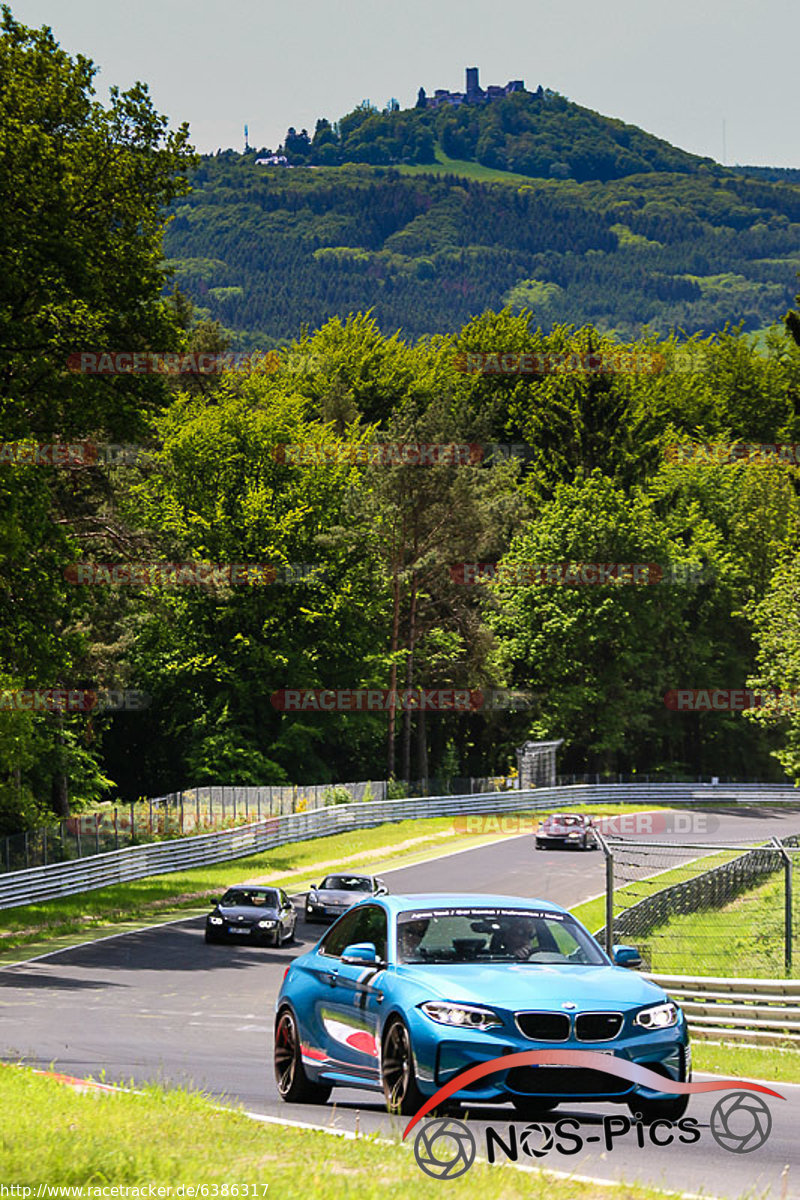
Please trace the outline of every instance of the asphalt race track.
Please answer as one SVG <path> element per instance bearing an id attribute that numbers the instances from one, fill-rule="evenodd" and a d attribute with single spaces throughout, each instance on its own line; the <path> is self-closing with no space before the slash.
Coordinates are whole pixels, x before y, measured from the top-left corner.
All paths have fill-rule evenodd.
<path id="1" fill-rule="evenodd" d="M 306 926 L 301 916 L 295 945 L 281 949 L 204 944 L 202 919 L 195 918 L 91 943 L 0 971 L 0 1057 L 81 1076 L 105 1074 L 106 1082 L 157 1081 L 195 1086 L 255 1112 L 315 1124 L 389 1134 L 403 1129 L 406 1119 L 388 1117 L 378 1093 L 338 1089 L 327 1106 L 287 1106 L 278 1099 L 270 1062 L 274 1002 L 288 961 L 318 940 L 323 926 Z M 602 1114 L 628 1114 L 625 1106 L 560 1106 L 549 1120 L 577 1116 L 584 1139 L 598 1138 L 579 1153 L 567 1156 L 554 1149 L 539 1160 L 520 1154 L 520 1161 L 590 1176 L 642 1181 L 674 1190 L 736 1198 L 746 1191 L 778 1197 L 800 1196 L 800 1086 L 775 1085 L 787 1100 L 768 1099 L 774 1125 L 768 1142 L 751 1154 L 733 1154 L 714 1142 L 706 1122 L 719 1094 L 693 1096 L 688 1113 L 701 1122 L 701 1139 L 694 1145 L 638 1146 L 634 1130 L 617 1140 L 609 1153 L 603 1144 Z M 401 869 L 380 871 L 392 892 L 469 891 L 540 897 L 569 906 L 603 891 L 602 853 L 533 852 L 531 835 L 512 838 Z M 800 832 L 800 813 L 739 807 L 716 811 L 719 823 L 710 839 L 743 841 Z M 523 1125 L 509 1105 L 470 1111 L 471 1123 L 490 1123 L 501 1133 L 512 1120 Z M 231 862 L 231 883 L 242 875 Z M 479 1134 L 478 1154 L 486 1153 Z"/>

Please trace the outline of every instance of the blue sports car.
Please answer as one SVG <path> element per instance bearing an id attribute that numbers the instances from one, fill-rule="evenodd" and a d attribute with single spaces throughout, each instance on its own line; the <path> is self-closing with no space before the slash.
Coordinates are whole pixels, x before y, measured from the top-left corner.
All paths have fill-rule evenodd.
<path id="1" fill-rule="evenodd" d="M 506 1055 L 535 1050 L 596 1051 L 645 1067 L 675 1082 L 687 1082 L 692 1074 L 685 1015 L 658 986 L 621 966 L 640 961 L 632 947 L 615 947 L 613 963 L 586 929 L 563 908 L 547 902 L 500 896 L 431 894 L 366 898 L 337 920 L 313 950 L 295 959 L 287 970 L 276 1006 L 274 1062 L 279 1093 L 285 1101 L 325 1103 L 335 1085 L 382 1090 L 389 1110 L 410 1115 L 460 1072 Z M 516 1065 L 469 1082 L 452 1099 L 463 1104 L 510 1102 L 529 1120 L 562 1103 L 623 1101 L 645 1121 L 681 1118 L 688 1097 L 655 1091 L 590 1066 Z"/>

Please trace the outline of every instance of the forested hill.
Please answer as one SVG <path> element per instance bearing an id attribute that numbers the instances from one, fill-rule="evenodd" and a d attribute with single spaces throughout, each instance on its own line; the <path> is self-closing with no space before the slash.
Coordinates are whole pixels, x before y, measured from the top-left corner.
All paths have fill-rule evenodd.
<path id="1" fill-rule="evenodd" d="M 731 322 L 752 331 L 777 321 L 792 304 L 800 268 L 800 188 L 792 182 L 765 180 L 705 165 L 678 150 L 672 172 L 657 168 L 610 181 L 538 180 L 447 157 L 437 143 L 434 165 L 388 167 L 353 165 L 286 168 L 256 164 L 257 153 L 226 152 L 204 158 L 192 181 L 194 190 L 174 204 L 164 244 L 178 283 L 204 315 L 220 321 L 241 348 L 276 345 L 294 338 L 303 323 L 314 329 L 331 317 L 372 308 L 380 328 L 409 337 L 451 331 L 485 309 L 530 309 L 544 329 L 557 322 L 590 323 L 624 337 L 637 337 L 645 325 L 660 333 L 713 331 Z M 367 114 L 357 129 L 386 120 Z M 416 114 L 400 113 L 393 117 L 419 121 Z M 486 106 L 501 111 L 505 101 Z"/>
<path id="2" fill-rule="evenodd" d="M 281 150 L 293 164 L 340 165 L 347 162 L 383 165 L 435 163 L 437 145 L 450 157 L 534 177 L 605 181 L 651 171 L 694 173 L 702 166 L 707 170 L 720 170 L 711 159 L 689 154 L 639 128 L 577 105 L 552 90 L 539 87 L 535 92 L 517 92 L 484 104 L 443 105 L 380 113 L 366 102 L 333 124 L 320 117 L 313 135 L 290 128 Z"/>

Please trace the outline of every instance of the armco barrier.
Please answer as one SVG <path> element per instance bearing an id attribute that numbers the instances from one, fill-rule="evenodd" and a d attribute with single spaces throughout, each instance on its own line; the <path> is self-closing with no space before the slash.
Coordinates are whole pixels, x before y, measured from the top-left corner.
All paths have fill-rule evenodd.
<path id="1" fill-rule="evenodd" d="M 737 979 L 714 977 L 695 978 L 687 976 L 646 973 L 646 977 L 662 987 L 684 1010 L 693 1039 L 725 1041 L 746 1045 L 800 1045 L 800 980 Z"/>
<path id="2" fill-rule="evenodd" d="M 629 803 L 688 804 L 706 801 L 721 803 L 745 803 L 759 801 L 800 803 L 800 792 L 787 785 L 760 784 L 734 785 L 656 783 L 586 785 L 337 805 L 263 820 L 236 829 L 127 848 L 73 861 L 0 874 L 0 908 L 10 908 L 150 876 L 243 857 L 295 841 L 351 831 L 409 819 L 474 813 L 527 811 L 590 804 Z"/>

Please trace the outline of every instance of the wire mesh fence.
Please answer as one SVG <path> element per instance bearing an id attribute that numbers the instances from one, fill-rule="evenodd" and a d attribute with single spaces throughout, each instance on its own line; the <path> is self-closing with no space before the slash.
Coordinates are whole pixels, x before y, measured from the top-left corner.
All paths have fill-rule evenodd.
<path id="1" fill-rule="evenodd" d="M 703 976 L 771 977 L 795 974 L 800 960 L 797 904 L 793 884 L 794 867 L 800 853 L 800 837 L 796 835 L 779 840 L 742 843 L 658 842 L 611 837 L 602 840 L 606 858 L 606 923 L 599 940 L 621 943 L 637 946 L 645 969 L 658 973 Z"/>

